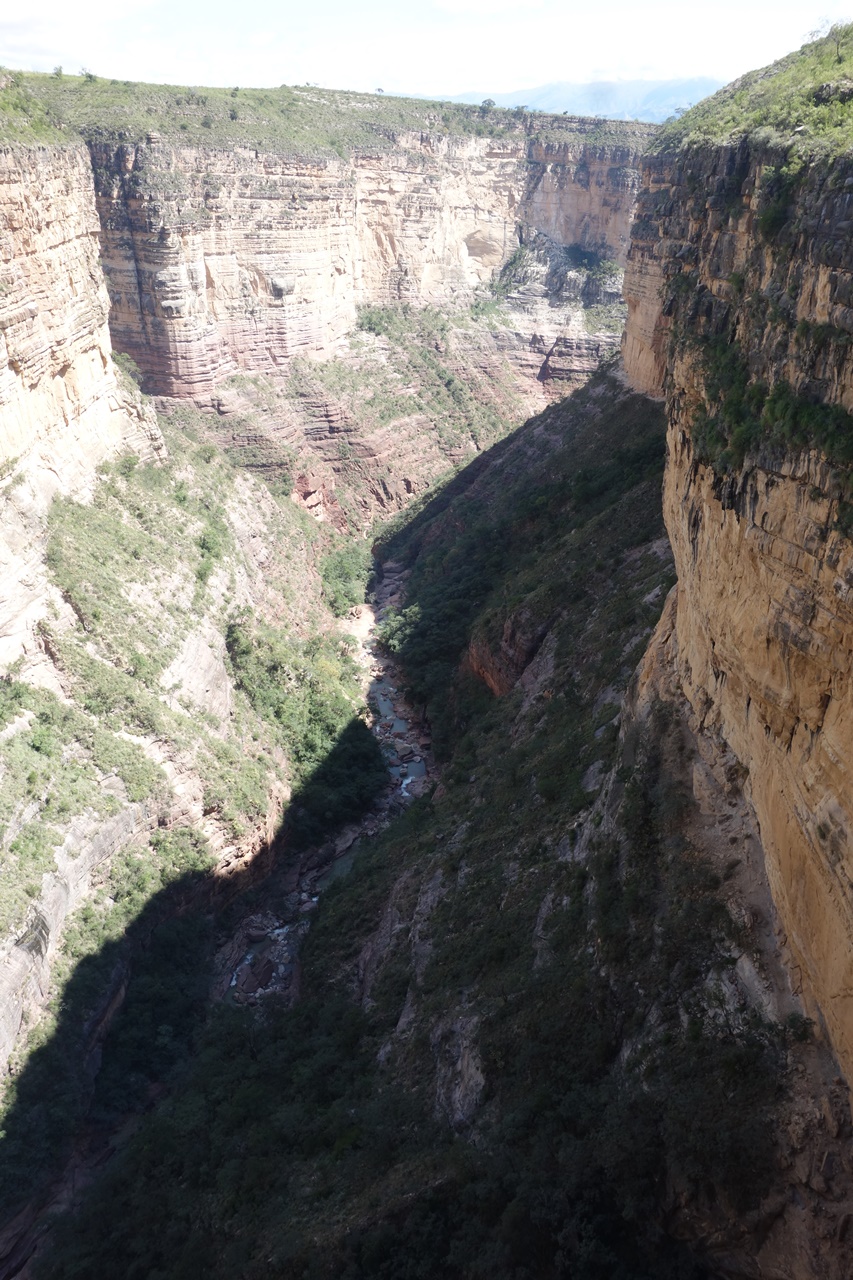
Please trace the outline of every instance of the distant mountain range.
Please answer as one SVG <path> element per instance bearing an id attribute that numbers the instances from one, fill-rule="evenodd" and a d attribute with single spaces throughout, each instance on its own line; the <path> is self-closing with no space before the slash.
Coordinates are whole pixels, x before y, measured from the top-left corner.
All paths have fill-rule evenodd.
<path id="1" fill-rule="evenodd" d="M 595 116 L 616 119 L 637 119 L 650 122 L 661 122 L 677 112 L 690 106 L 722 87 L 723 81 L 705 77 L 687 79 L 614 81 L 599 81 L 587 83 L 558 82 L 508 93 L 470 92 L 444 98 L 448 101 L 464 103 L 480 103 L 489 98 L 498 106 L 509 107 L 520 105 L 550 113 Z"/>

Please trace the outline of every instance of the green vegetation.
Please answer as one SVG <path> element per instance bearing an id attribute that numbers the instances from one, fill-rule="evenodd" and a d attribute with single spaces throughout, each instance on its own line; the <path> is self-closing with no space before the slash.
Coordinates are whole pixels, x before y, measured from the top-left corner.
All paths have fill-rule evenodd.
<path id="1" fill-rule="evenodd" d="M 595 334 L 603 332 L 620 334 L 624 327 L 627 316 L 627 305 L 623 303 L 610 303 L 608 304 L 596 304 L 584 308 L 582 314 L 584 326 L 588 333 Z"/>
<path id="2" fill-rule="evenodd" d="M 579 245 L 571 245 L 562 250 L 568 266 L 574 270 L 582 270 L 593 280 L 603 285 L 608 285 L 614 288 L 619 288 L 623 274 L 623 270 L 616 261 L 603 257 L 593 250 L 585 249 Z"/>
<path id="3" fill-rule="evenodd" d="M 653 145 L 655 151 L 737 142 L 746 137 L 758 145 L 801 156 L 840 155 L 849 151 L 853 141 L 853 25 L 837 25 L 831 33 L 814 40 L 769 67 L 749 73 L 664 126 Z"/>
<path id="4" fill-rule="evenodd" d="M 215 574 L 226 599 L 218 614 L 226 611 L 238 556 L 227 505 L 237 501 L 233 467 L 212 443 L 199 443 L 193 411 L 181 410 L 164 425 L 170 449 L 169 463 L 141 462 L 131 454 L 104 468 L 91 505 L 62 499 L 55 502 L 50 514 L 47 564 L 78 625 L 70 631 L 45 623 L 45 636 L 73 688 L 79 713 L 72 730 L 78 743 L 93 737 L 103 769 L 121 768 L 130 799 L 143 799 L 162 772 L 152 764 L 141 770 L 142 749 L 115 735 L 114 730 L 172 741 L 187 766 L 201 775 L 206 805 L 237 837 L 266 813 L 270 786 L 268 750 L 276 738 L 244 699 L 234 707 L 233 738 L 222 742 L 190 701 L 167 701 L 168 672 L 198 616 L 211 608 L 209 592 Z M 295 572 L 287 582 L 283 558 L 277 583 L 286 610 L 280 635 L 312 627 L 312 618 Z M 281 557 L 305 538 L 303 517 L 291 503 L 277 506 L 273 527 Z M 215 624 L 224 634 L 227 618 L 218 616 Z"/>
<path id="5" fill-rule="evenodd" d="M 596 624 L 603 629 L 594 639 L 575 632 L 573 644 L 590 645 L 590 660 L 613 661 L 613 646 L 607 635 L 613 623 L 640 622 L 640 615 L 626 603 L 616 570 L 629 547 L 644 542 L 659 518 L 655 502 L 642 500 L 643 484 L 656 483 L 662 468 L 662 424 L 641 399 L 622 400 L 615 382 L 603 373 L 597 382 L 618 400 L 625 445 L 608 445 L 610 460 L 601 462 L 600 436 L 592 424 L 580 441 L 572 434 L 564 452 L 546 454 L 542 469 L 528 456 L 522 456 L 514 472 L 493 470 L 501 487 L 474 505 L 460 527 L 440 524 L 439 517 L 464 486 L 461 476 L 396 532 L 393 528 L 379 539 L 379 555 L 414 563 L 408 603 L 399 614 L 390 613 L 382 632 L 383 640 L 404 664 L 415 702 L 426 706 L 438 750 L 447 751 L 455 723 L 464 723 L 467 694 L 461 685 L 448 695 L 448 687 L 471 631 L 496 645 L 507 620 L 524 611 L 523 629 L 532 635 L 547 628 L 566 607 L 602 592 Z M 566 708 L 565 732 L 576 719 L 572 677 L 568 672 L 557 705 Z M 594 403 L 586 389 L 573 396 L 571 403 L 581 422 L 588 412 L 595 423 Z M 536 420 L 546 430 L 560 423 L 566 410 L 558 405 Z M 492 451 L 498 460 L 514 448 L 512 436 Z M 619 503 L 632 514 L 616 523 L 612 512 Z M 502 764 L 496 765 L 496 788 L 504 785 Z M 511 773 L 513 751 L 499 753 Z M 476 467 L 463 476 L 468 484 L 477 479 Z M 476 697 L 477 684 L 468 691 Z"/>
<path id="6" fill-rule="evenodd" d="M 10 141 L 43 142 L 60 141 L 63 137 L 62 126 L 52 113 L 48 104 L 30 89 L 30 82 L 33 78 L 19 71 L 10 72 L 0 69 L 0 116 L 3 139 Z"/>
<path id="7" fill-rule="evenodd" d="M 103 821 L 120 807 L 115 793 L 101 784 L 111 776 L 120 781 L 129 800 L 163 799 L 166 791 L 164 774 L 135 743 L 122 739 L 75 707 L 63 704 L 52 694 L 16 680 L 0 683 L 0 724 L 7 729 L 0 743 L 0 764 L 3 780 L 0 798 L 0 930 L 5 935 L 22 923 L 33 900 L 39 895 L 43 873 L 54 870 L 54 849 L 63 842 L 67 822 L 84 813 Z"/>
<path id="8" fill-rule="evenodd" d="M 757 223 L 760 234 L 767 241 L 774 241 L 789 222 L 798 186 L 807 175 L 807 168 L 798 156 L 784 164 L 768 168 L 762 176 L 759 213 Z"/>
<path id="9" fill-rule="evenodd" d="M 105 468 L 90 505 L 58 499 L 50 513 L 47 565 L 77 625 L 42 622 L 42 638 L 75 695 L 73 704 L 59 701 L 53 694 L 13 679 L 0 682 L 0 769 L 3 779 L 0 806 L 0 928 L 5 935 L 29 921 L 46 872 L 54 870 L 55 849 L 66 840 L 72 820 L 77 820 L 75 849 L 128 802 L 147 802 L 153 815 L 168 810 L 170 793 L 162 768 L 145 752 L 152 739 L 163 736 L 186 769 L 196 770 L 204 785 L 205 808 L 236 837 L 266 815 L 271 787 L 268 752 L 277 738 L 243 699 L 235 706 L 234 739 L 223 742 L 189 703 L 182 711 L 166 703 L 162 678 L 205 599 L 204 586 L 214 568 L 233 573 L 234 546 L 225 505 L 233 494 L 233 470 L 211 445 L 198 445 L 187 419 L 166 424 L 171 456 L 168 464 L 143 463 L 130 454 Z M 163 889 L 161 848 L 155 840 L 137 879 L 134 912 Z M 98 915 L 105 931 L 92 934 L 93 948 L 122 933 L 130 917 L 118 911 L 116 894 Z M 300 514 L 287 503 L 276 526 L 281 549 L 303 537 Z M 74 932 L 91 908 L 87 907 L 72 929 L 69 956 L 75 956 Z M 299 622 L 312 625 L 302 596 Z M 352 713 L 347 702 L 330 732 Z M 29 1047 L 35 1049 L 47 1033 L 42 1029 Z M 287 594 L 300 591 L 296 574 Z"/>
<path id="10" fill-rule="evenodd" d="M 520 410 L 512 371 L 507 365 L 496 378 L 492 359 L 490 376 L 470 363 L 470 345 L 477 337 L 478 318 L 466 313 L 448 317 L 435 310 L 404 305 L 396 306 L 370 306 L 361 309 L 349 357 L 321 362 L 295 360 L 286 393 L 298 404 L 327 403 L 341 408 L 345 422 L 357 423 L 361 436 L 419 417 L 429 420 L 407 429 L 395 426 L 407 448 L 419 455 L 418 471 L 422 477 L 447 472 L 453 454 L 475 446 L 481 449 L 504 435 Z M 362 445 L 350 446 L 344 426 L 337 448 L 346 482 L 339 496 L 343 504 L 382 486 L 385 467 Z M 354 527 L 363 524 L 363 512 L 353 511 Z"/>
<path id="11" fill-rule="evenodd" d="M 659 1210 L 664 1188 L 702 1197 L 709 1186 L 742 1215 L 768 1185 L 772 1112 L 784 1077 L 784 1049 L 797 1035 L 733 1010 L 725 994 L 739 935 L 722 902 L 720 872 L 706 864 L 683 836 L 693 760 L 674 712 L 659 706 L 645 732 L 629 734 L 605 824 L 591 811 L 590 764 L 616 758 L 615 706 L 669 581 L 669 559 L 659 554 L 662 412 L 602 375 L 591 389 L 550 410 L 430 498 L 385 544 L 412 564 L 408 607 L 392 632 L 418 696 L 446 704 L 444 797 L 418 801 L 325 892 L 303 947 L 301 1001 L 294 1010 L 217 1008 L 197 1035 L 195 1059 L 64 1227 L 41 1276 L 134 1275 L 351 1278 L 448 1276 L 450 1280 L 533 1280 L 546 1274 L 586 1280 L 690 1280 L 704 1270 L 664 1228 Z M 459 654 L 473 636 L 488 644 L 528 616 L 547 624 L 539 682 L 497 699 L 459 669 Z M 274 718 L 281 707 L 267 681 L 274 650 L 262 634 L 240 635 L 238 665 Z M 462 1049 L 483 1068 L 483 1096 L 448 1124 Z"/>
<path id="12" fill-rule="evenodd" d="M 213 861 L 204 838 L 193 828 L 160 829 L 141 845 L 138 826 L 167 820 L 172 796 L 163 771 L 146 753 L 167 758 L 202 783 L 204 814 L 234 840 L 266 819 L 271 795 L 284 770 L 296 789 L 286 831 L 290 842 L 306 843 L 361 813 L 388 778 L 379 748 L 357 711 L 362 705 L 360 674 L 337 632 L 316 634 L 329 624 L 310 561 L 314 528 L 292 503 L 267 500 L 264 531 L 275 544 L 264 582 L 281 622 L 277 627 L 256 625 L 232 606 L 235 575 L 246 570 L 233 529 L 246 501 L 259 501 L 213 444 L 200 440 L 205 418 L 184 408 L 162 423 L 170 449 L 167 463 L 144 462 L 130 453 L 103 468 L 90 504 L 58 499 L 49 513 L 47 565 L 68 609 L 42 623 L 42 638 L 74 700 L 69 703 L 16 679 L 0 680 L 0 929 L 20 929 L 24 947 L 44 946 L 35 899 L 74 818 L 76 848 L 114 816 L 132 839 L 95 873 L 94 894 L 72 915 L 53 974 L 50 1008 L 21 1045 L 13 1083 L 4 1093 L 5 1144 L 12 1163 L 0 1169 L 0 1193 L 7 1204 L 54 1176 L 83 1117 L 108 1129 L 150 1104 L 151 1088 L 162 1088 L 191 1058 L 197 1030 L 207 1019 L 212 935 L 210 867 Z M 225 728 L 188 698 L 176 699 L 168 668 L 194 627 L 222 635 L 222 652 L 236 686 Z M 92 1089 L 100 1049 L 99 1018 L 127 980 L 128 992 Z M 351 590 L 357 560 L 338 557 L 336 585 Z M 124 828 L 121 812 L 131 800 L 146 806 Z"/>
<path id="13" fill-rule="evenodd" d="M 664 451 L 663 413 L 603 370 L 587 389 L 548 410 L 421 499 L 380 538 L 380 552 L 410 567 L 405 607 L 387 619 L 382 639 L 401 662 L 413 701 L 430 719 L 442 786 L 407 809 L 325 893 L 303 943 L 297 1007 L 270 1000 L 258 1011 L 209 1000 L 214 953 L 233 944 L 233 921 L 284 899 L 281 877 L 214 911 L 211 850 L 192 828 L 163 829 L 115 856 L 70 928 L 48 1015 L 35 1030 L 7 1091 L 0 1187 L 8 1205 L 42 1187 L 85 1127 L 87 1146 L 122 1132 L 121 1148 L 76 1204 L 37 1267 L 41 1277 L 189 1277 L 501 1280 L 698 1280 L 705 1268 L 668 1229 L 662 1202 L 724 1204 L 743 1218 L 769 1187 L 774 1110 L 784 1093 L 787 1054 L 810 1034 L 803 1021 L 771 1025 L 739 1001 L 732 969 L 749 940 L 727 911 L 726 869 L 710 864 L 689 841 L 693 745 L 679 714 L 663 704 L 619 738 L 619 705 L 672 580 L 658 503 Z M 207 819 L 234 840 L 266 812 L 271 761 L 286 757 L 294 792 L 279 848 L 310 848 L 368 809 L 387 773 L 361 713 L 359 673 L 328 615 L 269 561 L 270 626 L 242 608 L 239 504 L 251 501 L 189 410 L 176 412 L 166 466 L 127 456 L 105 469 L 91 505 L 57 501 L 50 518 L 48 567 L 66 608 L 42 633 L 74 706 L 10 680 L 0 686 L 3 835 L 0 924 L 21 923 L 73 815 L 102 819 L 131 799 L 148 800 L 152 828 L 167 794 L 155 751 L 201 779 Z M 563 137 L 560 124 L 507 113 L 305 89 L 196 91 L 64 76 L 12 76 L 0 87 L 0 118 L 8 136 L 132 141 L 153 132 L 199 145 L 252 144 L 327 156 L 391 145 L 406 128 Z M 296 364 L 288 394 L 307 403 L 335 403 L 380 434 L 401 417 L 427 416 L 443 461 L 490 444 L 507 430 L 506 392 L 461 371 L 455 331 L 478 319 L 378 306 L 362 311 L 351 360 Z M 702 345 L 710 409 L 693 426 L 699 451 L 725 470 L 763 442 L 816 442 L 839 463 L 853 462 L 849 416 L 757 381 L 736 345 L 714 338 Z M 364 550 L 308 528 L 294 506 L 265 498 L 265 536 L 280 555 L 314 544 L 327 605 L 340 617 L 357 601 L 369 564 Z M 802 59 L 843 65 L 847 38 L 840 33 L 782 65 L 670 128 L 667 145 L 691 144 L 751 120 L 751 101 Z M 234 694 L 221 723 L 199 711 L 172 672 L 199 618 L 223 645 Z M 833 145 L 847 128 L 844 92 L 799 94 L 786 87 L 788 115 L 806 112 L 802 146 Z M 803 170 L 783 155 L 763 185 L 758 229 L 768 243 L 782 236 Z M 382 477 L 343 437 L 340 458 L 354 507 Z M 496 295 L 522 282 L 530 261 L 520 249 Z M 579 258 L 577 264 L 606 288 L 613 265 Z M 811 328 L 800 340 L 831 345 L 834 336 Z M 45 944 L 32 917 L 22 944 Z M 672 288 L 686 299 L 692 287 L 686 272 Z"/>
<path id="14" fill-rule="evenodd" d="M 785 449 L 816 448 L 823 452 L 829 461 L 848 469 L 853 462 L 853 417 L 839 405 L 828 405 L 797 393 L 782 379 L 771 388 L 753 378 L 738 343 L 721 337 L 694 340 L 701 351 L 705 372 L 705 387 L 710 407 L 694 415 L 691 433 L 699 458 L 722 472 L 741 467 L 747 454 L 764 444 Z"/>
<path id="15" fill-rule="evenodd" d="M 375 405 L 377 424 L 386 424 L 397 418 L 420 412 L 429 418 L 436 432 L 440 448 L 448 449 L 470 441 L 482 448 L 506 433 L 513 413 L 518 407 L 510 374 L 502 386 L 468 366 L 461 367 L 464 357 L 453 339 L 454 321 L 463 326 L 469 321 L 467 316 L 448 317 L 437 311 L 404 305 L 400 307 L 365 307 L 359 312 L 358 328 L 363 331 L 387 339 L 394 352 L 394 373 L 386 385 L 372 377 L 371 382 L 376 389 L 370 399 L 371 409 Z M 419 389 L 415 396 L 411 395 L 411 382 Z"/>
<path id="16" fill-rule="evenodd" d="M 148 845 L 129 846 L 115 856 L 96 892 L 72 918 L 54 974 L 52 1000 L 28 1041 L 26 1062 L 14 1064 L 15 1076 L 3 1095 L 3 1161 L 0 1165 L 0 1201 L 7 1206 L 21 1201 L 65 1160 L 83 1117 L 108 1125 L 148 1105 L 152 1084 L 160 1087 L 188 1060 L 198 1028 L 206 1014 L 211 935 L 210 920 L 203 913 L 186 911 L 213 861 L 203 837 L 193 828 L 178 828 L 153 834 Z M 92 1082 L 100 1053 L 99 1021 L 126 982 L 128 997 L 106 1044 L 95 1087 Z"/>
<path id="17" fill-rule="evenodd" d="M 398 136 L 411 131 L 481 136 L 519 135 L 556 140 L 576 136 L 577 123 L 563 118 L 493 108 L 485 112 L 474 106 L 322 89 L 311 85 L 264 89 L 170 86 L 121 81 L 85 73 L 78 76 L 0 71 L 0 138 L 28 141 L 68 141 L 80 135 L 90 141 L 140 141 L 153 132 L 171 141 L 193 145 L 232 147 L 247 144 L 295 153 L 348 157 L 356 149 L 385 150 L 397 144 Z M 626 133 L 643 139 L 653 136 L 653 126 L 600 120 L 583 134 L 585 141 L 600 142 L 623 139 Z"/>
<path id="18" fill-rule="evenodd" d="M 137 363 L 128 353 L 114 351 L 111 353 L 113 363 L 119 370 L 122 375 L 138 388 L 141 386 L 143 378 L 141 371 Z"/>
<path id="19" fill-rule="evenodd" d="M 452 885 L 463 857 L 467 878 L 430 929 L 435 948 L 418 997 L 422 1025 L 444 1012 L 454 971 L 465 980 L 468 1000 L 485 1019 L 480 1044 L 490 1097 L 473 1146 L 432 1120 L 432 1055 L 423 1035 L 398 1047 L 393 1070 L 376 1071 L 375 1055 L 393 1029 L 407 990 L 407 934 L 402 933 L 364 1012 L 345 998 L 334 979 L 380 916 L 385 897 L 400 875 L 422 879 L 435 868 L 435 837 L 449 828 L 420 807 L 360 861 L 352 878 L 329 893 L 304 955 L 308 987 L 296 1011 L 269 1010 L 259 1035 L 246 1011 L 221 1010 L 206 1028 L 192 1073 L 117 1162 L 62 1235 L 57 1256 L 42 1275 L 85 1275 L 97 1266 L 120 1274 L 221 1275 L 312 1277 L 398 1275 L 532 1278 L 549 1271 L 586 1277 L 700 1277 L 686 1250 L 657 1227 L 657 1197 L 667 1177 L 697 1188 L 713 1180 L 744 1211 L 762 1193 L 769 1172 L 769 1115 L 779 1078 L 781 1035 L 757 1023 L 731 1027 L 704 1008 L 698 991 L 727 968 L 725 919 L 709 869 L 671 845 L 659 754 L 649 748 L 624 814 L 634 837 L 621 862 L 605 844 L 584 870 L 535 854 L 533 841 L 522 847 L 524 872 L 507 907 L 507 857 L 495 858 L 495 823 L 438 861 Z M 546 921 L 547 959 L 531 974 L 529 947 L 541 894 L 551 888 L 565 905 Z M 664 991 L 663 1018 L 645 1021 L 655 994 Z M 625 1063 L 618 1056 L 626 1033 L 638 1044 Z M 673 730 L 664 721 L 656 735 L 665 745 Z"/>
<path id="20" fill-rule="evenodd" d="M 588 333 L 620 333 L 625 323 L 627 308 L 621 298 L 622 269 L 618 263 L 580 245 L 560 246 L 541 236 L 519 246 L 504 265 L 490 287 L 491 298 L 479 300 L 473 309 L 475 316 L 489 316 L 489 303 L 500 316 L 494 304 L 511 297 L 531 282 L 538 265 L 540 277 L 546 269 L 549 286 L 558 290 L 569 274 L 582 273 L 585 278 L 576 304 L 581 313 L 584 326 Z M 609 292 L 613 300 L 606 299 Z"/>
<path id="21" fill-rule="evenodd" d="M 324 598 L 337 618 L 346 616 L 353 607 L 364 602 L 372 564 L 372 557 L 367 544 L 348 541 L 324 557 L 320 562 Z"/>
<path id="22" fill-rule="evenodd" d="M 214 567 L 233 546 L 223 508 L 233 488 L 233 471 L 209 445 L 196 451 L 173 434 L 176 449 L 168 466 L 150 462 L 141 465 L 132 454 L 103 469 L 103 477 L 91 505 L 60 499 L 53 506 L 50 519 L 47 564 L 62 595 L 74 612 L 84 634 L 93 638 L 102 656 L 117 672 L 103 675 L 103 680 L 118 681 L 124 672 L 142 689 L 156 689 L 162 673 L 174 656 L 176 643 L 187 627 L 189 604 L 197 603 Z M 80 654 L 79 659 L 94 680 L 96 664 Z M 170 580 L 180 590 L 164 589 Z M 192 580 L 183 571 L 192 568 Z"/>
<path id="23" fill-rule="evenodd" d="M 530 271 L 533 255 L 529 246 L 521 243 L 503 265 L 496 279 L 492 282 L 491 289 L 493 296 L 499 299 L 504 298 L 527 283 L 530 277 Z"/>
<path id="24" fill-rule="evenodd" d="M 287 751 L 297 789 L 285 817 L 285 835 L 300 848 L 328 837 L 344 822 L 360 817 L 387 781 L 387 772 L 378 743 L 358 713 L 361 699 L 358 670 L 341 638 L 317 636 L 300 645 L 272 628 L 244 618 L 229 625 L 226 635 L 227 648 L 238 687 L 246 693 L 255 711 L 276 728 L 279 739 Z"/>

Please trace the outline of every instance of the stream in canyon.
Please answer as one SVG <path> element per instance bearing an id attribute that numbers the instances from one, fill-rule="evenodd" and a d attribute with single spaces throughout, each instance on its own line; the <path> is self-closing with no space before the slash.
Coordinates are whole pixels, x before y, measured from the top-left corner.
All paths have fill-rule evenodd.
<path id="1" fill-rule="evenodd" d="M 354 658 L 360 668 L 370 727 L 381 747 L 389 778 L 364 818 L 341 829 L 320 846 L 308 849 L 288 862 L 286 849 L 281 857 L 283 868 L 265 881 L 271 905 L 246 915 L 216 955 L 212 999 L 255 1008 L 271 997 L 295 1002 L 299 997 L 299 950 L 324 887 L 351 870 L 363 842 L 376 836 L 417 797 L 428 791 L 436 772 L 429 729 L 401 692 L 402 672 L 377 640 L 377 632 L 388 611 L 401 605 L 408 573 L 397 563 L 389 562 L 377 568 L 378 583 L 369 602 L 355 607 L 341 622 L 341 632 L 355 643 Z M 93 1138 L 89 1133 L 74 1150 L 69 1162 L 44 1199 L 31 1201 L 0 1235 L 0 1280 L 31 1280 L 32 1253 L 57 1212 L 68 1210 L 105 1164 L 139 1128 L 140 1117 L 134 1114 L 119 1131 Z"/>
<path id="2" fill-rule="evenodd" d="M 362 842 L 377 835 L 404 808 L 427 790 L 436 774 L 429 728 L 401 692 L 402 673 L 377 640 L 377 630 L 389 611 L 400 606 L 408 574 L 397 562 L 388 562 L 379 567 L 379 581 L 370 602 L 356 607 L 342 623 L 343 632 L 358 643 L 354 658 L 361 669 L 371 728 L 381 747 L 388 769 L 388 782 L 368 813 L 359 822 L 348 825 L 320 846 L 307 850 L 278 875 L 284 908 L 257 911 L 243 919 L 230 941 L 218 952 L 214 996 L 237 1004 L 254 1006 L 268 996 L 299 998 L 299 948 L 323 889 L 352 868 Z"/>

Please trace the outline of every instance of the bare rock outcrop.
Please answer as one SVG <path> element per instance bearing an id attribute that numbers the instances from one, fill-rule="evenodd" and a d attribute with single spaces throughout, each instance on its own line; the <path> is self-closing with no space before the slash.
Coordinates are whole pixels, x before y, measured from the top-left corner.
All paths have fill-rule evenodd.
<path id="1" fill-rule="evenodd" d="M 673 655 L 677 677 L 703 732 L 720 735 L 740 764 L 766 856 L 768 876 L 796 975 L 813 1016 L 826 1028 L 847 1076 L 853 1071 L 853 861 L 853 803 L 849 783 L 853 760 L 853 611 L 853 548 L 845 522 L 844 489 L 840 474 L 807 441 L 754 444 L 742 464 L 730 454 L 713 464 L 697 436 L 697 423 L 716 410 L 722 390 L 713 390 L 702 343 L 715 339 L 729 362 L 748 358 L 748 375 L 813 405 L 853 406 L 852 310 L 853 250 L 847 231 L 853 174 L 848 165 L 812 166 L 782 203 L 774 193 L 775 157 L 745 143 L 738 147 L 705 148 L 649 160 L 625 280 L 630 315 L 624 347 L 627 368 L 636 386 L 667 396 L 670 437 L 663 506 L 678 572 Z"/>
<path id="2" fill-rule="evenodd" d="M 729 726 L 718 718 L 703 716 L 706 706 L 684 682 L 691 654 L 682 654 L 681 588 L 673 588 L 623 706 L 623 733 L 631 734 L 663 702 L 681 722 L 678 772 L 691 802 L 681 820 L 681 835 L 717 872 L 724 887 L 726 909 L 738 923 L 740 939 L 720 993 L 728 1014 L 754 1016 L 797 1027 L 809 1007 L 796 952 L 779 916 L 777 886 L 770 881 L 774 866 L 765 854 L 766 830 L 758 828 L 754 769 L 748 774 L 725 736 Z M 833 1047 L 821 1033 L 792 1042 L 787 1051 L 787 1086 L 776 1122 L 773 1183 L 763 1200 L 745 1213 L 734 1213 L 724 1200 L 673 1182 L 667 1193 L 666 1220 L 670 1230 L 699 1242 L 714 1275 L 779 1280 L 844 1280 L 853 1265 L 853 1242 L 849 1237 L 852 1168 L 846 1155 L 851 1131 L 849 1089 L 839 1076 Z M 773 776 L 770 760 L 759 761 L 764 775 Z"/>
<path id="3" fill-rule="evenodd" d="M 163 454 L 164 446 L 153 413 L 121 384 L 110 357 L 109 301 L 99 260 L 98 222 L 88 152 L 83 146 L 64 148 L 0 148 L 0 488 L 4 513 L 0 525 L 0 597 L 4 601 L 0 628 L 0 664 L 4 669 L 24 653 L 38 667 L 40 647 L 34 628 L 44 609 L 49 590 L 43 568 L 45 513 L 55 493 L 86 495 L 98 466 L 108 457 L 129 449 L 141 456 Z"/>
<path id="4" fill-rule="evenodd" d="M 500 139 L 401 133 L 392 147 L 338 161 L 262 153 L 248 148 L 229 150 L 175 149 L 158 140 L 132 145 L 91 147 L 101 225 L 102 257 L 111 299 L 111 326 L 115 348 L 130 353 L 144 372 L 148 388 L 160 394 L 209 401 L 216 383 L 238 370 L 285 370 L 295 355 L 330 356 L 353 325 L 358 305 L 399 301 L 452 307 L 469 305 L 477 289 L 487 284 L 518 247 L 517 226 L 624 261 L 639 175 L 638 157 L 651 133 L 649 126 L 625 124 L 624 142 L 606 146 L 586 139 L 596 130 L 594 121 L 562 121 L 566 141 L 544 145 L 517 130 Z"/>
<path id="5" fill-rule="evenodd" d="M 466 656 L 467 664 L 475 675 L 482 680 L 495 696 L 504 696 L 511 691 L 538 651 L 548 631 L 548 620 L 537 619 L 526 609 L 522 609 L 506 617 L 501 636 L 492 640 L 484 635 L 477 635 L 471 638 Z"/>

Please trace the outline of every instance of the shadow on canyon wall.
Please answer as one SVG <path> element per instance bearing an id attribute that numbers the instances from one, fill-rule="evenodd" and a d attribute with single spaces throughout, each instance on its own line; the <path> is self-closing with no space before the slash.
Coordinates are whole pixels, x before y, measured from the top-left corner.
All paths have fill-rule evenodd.
<path id="1" fill-rule="evenodd" d="M 753 1210 L 769 1180 L 781 1032 L 720 1010 L 706 990 L 731 968 L 732 924 L 719 898 L 720 878 L 678 833 L 692 764 L 677 714 L 665 710 L 621 758 L 617 703 L 655 624 L 671 577 L 658 500 L 663 460 L 663 412 L 605 375 L 476 460 L 380 541 L 379 556 L 411 566 L 406 599 L 385 621 L 386 645 L 403 658 L 415 700 L 432 718 L 444 794 L 417 799 L 376 839 L 364 842 L 351 874 L 328 887 L 303 945 L 300 1001 L 266 1001 L 261 1012 L 207 1001 L 213 950 L 241 915 L 277 898 L 277 874 L 225 902 L 209 895 L 210 878 L 193 870 L 145 905 L 126 938 L 109 941 L 71 977 L 56 1033 L 23 1070 L 9 1124 L 7 1190 L 40 1150 L 39 1177 L 47 1183 L 49 1154 L 76 1152 L 82 1175 L 53 1200 L 67 1209 L 37 1270 L 44 1277 L 304 1279 L 473 1280 L 689 1280 L 709 1273 L 701 1252 L 683 1241 L 679 1204 L 725 1224 Z M 316 841 L 355 753 L 372 770 L 363 724 L 352 722 L 292 801 L 275 863 L 286 870 L 294 840 Z M 126 982 L 126 996 L 105 1039 L 81 1030 Z M 29 1224 L 6 1249 L 8 1277 L 40 1228 Z M 610 771 L 623 810 L 590 807 Z M 86 1191 L 112 1146 L 125 1148 Z M 349 791 L 349 814 L 369 796 Z"/>
<path id="2" fill-rule="evenodd" d="M 74 1199 L 187 1068 L 207 1023 L 229 1015 L 210 1003 L 214 955 L 218 943 L 248 909 L 262 905 L 271 874 L 298 863 L 305 851 L 366 811 L 389 777 L 378 745 L 364 721 L 354 716 L 317 766 L 294 793 L 273 843 L 226 878 L 213 874 L 203 853 L 204 840 L 188 827 L 158 834 L 174 845 L 170 883 L 149 897 L 142 850 L 128 850 L 109 885 L 110 895 L 137 898 L 138 910 L 121 936 L 108 938 L 80 959 L 57 993 L 53 1030 L 29 1055 L 13 1084 L 14 1096 L 5 1118 L 0 1147 L 0 1277 L 15 1276 L 45 1227 L 44 1210 L 73 1207 Z M 69 927 L 84 931 L 90 919 L 84 905 Z M 37 920 L 28 931 L 31 946 L 43 946 Z"/>

